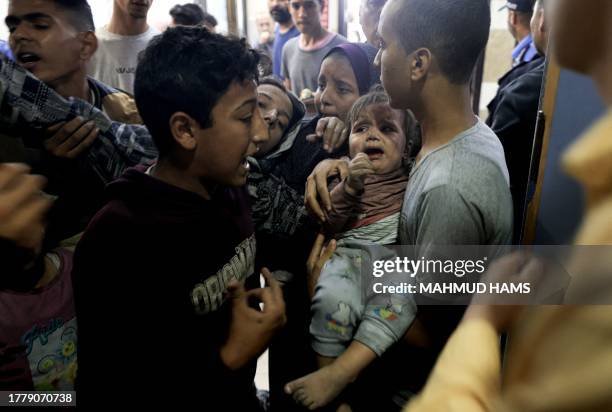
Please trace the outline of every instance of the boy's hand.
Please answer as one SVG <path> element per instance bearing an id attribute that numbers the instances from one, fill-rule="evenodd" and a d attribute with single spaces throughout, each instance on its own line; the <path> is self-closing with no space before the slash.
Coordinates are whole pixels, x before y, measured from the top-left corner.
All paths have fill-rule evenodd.
<path id="1" fill-rule="evenodd" d="M 221 359 L 228 368 L 236 370 L 241 368 L 264 352 L 273 336 L 286 322 L 285 305 L 281 286 L 272 276 L 268 270 L 264 268 L 262 274 L 266 281 L 267 287 L 245 291 L 243 283 L 233 282 L 228 287 L 232 301 L 232 318 L 227 342 L 221 349 Z M 250 306 L 252 299 L 264 304 L 262 310 L 255 309 Z"/>
<path id="2" fill-rule="evenodd" d="M 0 164 L 0 237 L 14 242 L 21 247 L 33 250 L 38 248 L 44 237 L 44 218 L 45 214 L 52 204 L 52 200 L 42 195 L 42 190 L 46 183 L 45 178 L 41 176 L 29 175 L 29 167 L 21 164 Z"/>
<path id="3" fill-rule="evenodd" d="M 348 169 L 349 173 L 345 184 L 345 188 L 348 193 L 355 196 L 359 194 L 363 190 L 366 177 L 376 172 L 373 165 L 365 153 L 359 153 L 350 161 Z"/>
<path id="4" fill-rule="evenodd" d="M 305 200 L 306 210 L 315 218 L 322 222 L 326 221 L 326 213 L 322 210 L 320 200 L 325 211 L 331 211 L 331 199 L 327 181 L 329 177 L 339 175 L 343 181 L 348 175 L 348 169 L 349 161 L 342 159 L 327 159 L 318 164 L 308 178 L 306 183 Z"/>
<path id="5" fill-rule="evenodd" d="M 46 149 L 55 156 L 62 158 L 75 159 L 89 148 L 93 143 L 99 134 L 99 130 L 92 121 L 86 121 L 82 117 L 77 117 L 68 122 L 61 122 L 52 126 L 47 129 L 47 133 L 50 137 L 44 143 Z"/>
<path id="6" fill-rule="evenodd" d="M 336 117 L 327 117 L 319 120 L 314 134 L 309 135 L 305 138 L 311 142 L 315 142 L 319 139 L 323 139 L 323 148 L 330 153 L 342 146 L 342 145 L 347 139 L 349 135 L 349 131 L 344 122 Z"/>

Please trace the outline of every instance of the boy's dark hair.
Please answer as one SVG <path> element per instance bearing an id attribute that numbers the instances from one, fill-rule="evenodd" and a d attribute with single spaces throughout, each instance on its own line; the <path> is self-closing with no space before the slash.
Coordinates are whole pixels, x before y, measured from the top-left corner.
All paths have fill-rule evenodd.
<path id="1" fill-rule="evenodd" d="M 394 0 L 398 5 L 398 9 L 392 18 L 393 28 L 399 35 L 399 40 L 406 53 L 411 53 L 422 47 L 429 49 L 436 58 L 443 74 L 454 84 L 465 84 L 469 82 L 475 66 L 488 41 L 491 21 L 490 5 L 488 0 Z"/>
<path id="2" fill-rule="evenodd" d="M 95 31 L 95 26 L 92 12 L 87 0 L 52 0 L 60 7 L 68 11 L 71 15 L 70 22 L 77 30 L 82 32 Z"/>
<path id="3" fill-rule="evenodd" d="M 178 25 L 195 26 L 203 24 L 204 20 L 204 12 L 200 6 L 196 4 L 192 3 L 181 5 L 178 4 L 173 7 L 172 8 L 169 13 L 172 17 L 175 23 Z"/>
<path id="4" fill-rule="evenodd" d="M 353 124 L 358 118 L 361 112 L 367 107 L 373 105 L 390 104 L 390 99 L 388 95 L 380 85 L 375 85 L 369 92 L 358 99 L 351 108 L 348 114 L 347 119 L 349 130 L 352 130 Z M 413 157 L 417 153 L 420 148 L 421 142 L 421 136 L 420 127 L 416 119 L 410 110 L 404 110 L 404 117 L 403 130 L 406 137 L 406 145 L 405 152 L 408 158 Z"/>
<path id="5" fill-rule="evenodd" d="M 246 40 L 216 34 L 203 27 L 176 26 L 153 38 L 148 47 L 140 54 L 134 86 L 136 103 L 141 117 L 148 128 L 161 155 L 167 154 L 174 144 L 169 127 L 169 119 L 175 112 L 184 112 L 196 119 L 202 128 L 212 127 L 211 112 L 218 101 L 227 91 L 234 81 L 257 80 L 258 54 L 247 45 Z"/>

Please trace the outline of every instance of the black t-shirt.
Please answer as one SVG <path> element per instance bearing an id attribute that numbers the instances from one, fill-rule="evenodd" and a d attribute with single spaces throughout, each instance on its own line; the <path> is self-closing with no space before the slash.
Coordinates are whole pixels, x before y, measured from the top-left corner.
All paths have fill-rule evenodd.
<path id="1" fill-rule="evenodd" d="M 254 272 L 255 242 L 246 192 L 242 189 L 219 188 L 208 201 L 196 194 L 165 183 L 148 175 L 140 167 L 128 170 L 122 178 L 107 187 L 108 203 L 92 220 L 76 250 L 73 274 L 79 335 L 78 353 L 79 367 L 77 390 L 82 404 L 112 402 L 111 394 L 130 395 L 121 404 L 184 404 L 201 405 L 201 410 L 257 410 L 253 383 L 255 363 L 236 372 L 229 371 L 220 360 L 219 350 L 226 338 L 231 319 L 231 309 L 223 294 L 231 279 L 258 282 Z"/>

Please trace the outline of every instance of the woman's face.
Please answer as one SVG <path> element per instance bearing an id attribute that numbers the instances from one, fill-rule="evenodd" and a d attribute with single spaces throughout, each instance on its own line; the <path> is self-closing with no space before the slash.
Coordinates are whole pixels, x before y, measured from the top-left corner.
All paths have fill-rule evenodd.
<path id="1" fill-rule="evenodd" d="M 317 96 L 315 96 L 315 102 L 320 100 L 319 107 L 320 113 L 327 117 L 335 116 L 346 122 L 348 113 L 355 102 L 360 96 L 357 80 L 349 60 L 342 53 L 334 53 L 326 58 L 323 62 L 319 74 Z"/>
<path id="2" fill-rule="evenodd" d="M 261 113 L 269 128 L 269 140 L 261 145 L 256 157 L 263 156 L 273 150 L 279 143 L 287 129 L 289 123 L 293 112 L 293 106 L 291 101 L 286 92 L 273 85 L 267 84 L 262 84 L 257 87 L 258 105 Z"/>

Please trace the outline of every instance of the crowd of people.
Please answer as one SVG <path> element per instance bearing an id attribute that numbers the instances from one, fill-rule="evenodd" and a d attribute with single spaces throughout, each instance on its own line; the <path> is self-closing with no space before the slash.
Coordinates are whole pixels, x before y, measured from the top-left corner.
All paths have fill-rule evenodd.
<path id="1" fill-rule="evenodd" d="M 610 330 L 612 311 L 603 306 L 513 307 L 477 302 L 467 307 L 424 304 L 409 294 L 393 294 L 385 304 L 374 304 L 363 297 L 362 256 L 378 254 L 382 245 L 411 245 L 420 257 L 433 255 L 438 245 L 486 245 L 497 251 L 520 240 L 525 211 L 527 181 L 547 53 L 553 52 L 561 65 L 592 77 L 607 104 L 611 106 L 612 4 L 605 0 L 507 0 L 508 24 L 517 44 L 485 122 L 473 114 L 472 80 L 490 34 L 491 12 L 488 0 L 362 0 L 360 16 L 367 43 L 354 43 L 322 26 L 323 0 L 268 0 L 270 18 L 258 16 L 261 35 L 252 46 L 246 40 L 215 33 L 216 19 L 194 4 L 177 5 L 169 11 L 174 23 L 161 33 L 146 22 L 152 0 L 114 0 L 111 21 L 96 29 L 88 0 L 8 0 L 8 46 L 0 54 L 0 390 L 76 391 L 78 405 L 191 405 L 203 410 L 285 411 L 603 411 L 612 409 Z M 585 187 L 589 206 L 575 243 L 604 246 L 612 243 L 610 155 L 612 126 L 609 113 L 570 149 L 564 160 L 567 171 Z M 540 263 L 519 252 L 501 258 L 489 267 L 489 276 L 513 280 L 537 275 Z M 257 358 L 269 348 L 270 392 L 265 394 L 253 385 Z M 512 336 L 503 352 L 500 335 Z"/>

